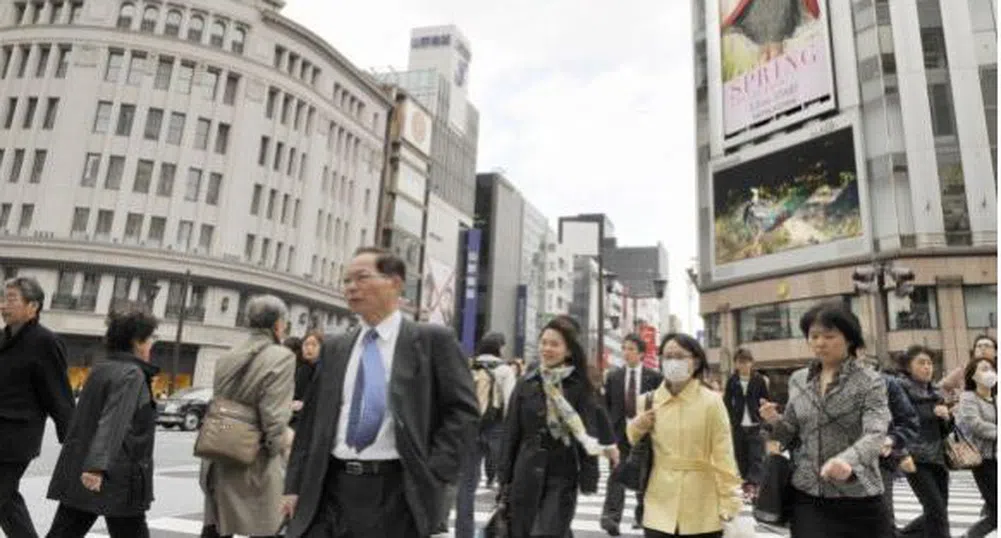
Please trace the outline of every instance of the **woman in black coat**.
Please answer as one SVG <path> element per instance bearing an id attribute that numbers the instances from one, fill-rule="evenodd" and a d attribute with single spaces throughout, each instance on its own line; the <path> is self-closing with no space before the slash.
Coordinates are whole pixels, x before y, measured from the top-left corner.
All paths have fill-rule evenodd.
<path id="1" fill-rule="evenodd" d="M 570 525 L 575 515 L 578 489 L 586 494 L 596 493 L 599 479 L 598 456 L 604 454 L 617 465 L 618 453 L 608 417 L 597 403 L 597 398 L 587 376 L 586 361 L 573 324 L 561 317 L 547 323 L 540 337 L 540 365 L 515 385 L 505 423 L 505 437 L 499 463 L 500 505 L 506 510 L 512 538 L 569 536 Z"/>
<path id="2" fill-rule="evenodd" d="M 149 538 L 146 515 L 153 499 L 153 456 L 155 425 L 155 407 L 150 384 L 158 369 L 149 363 L 157 319 L 142 311 L 134 310 L 124 313 L 111 313 L 106 336 L 107 358 L 93 368 L 83 389 L 49 487 L 48 498 L 60 503 L 47 538 L 84 538 L 99 516 L 104 516 L 112 538 Z"/>

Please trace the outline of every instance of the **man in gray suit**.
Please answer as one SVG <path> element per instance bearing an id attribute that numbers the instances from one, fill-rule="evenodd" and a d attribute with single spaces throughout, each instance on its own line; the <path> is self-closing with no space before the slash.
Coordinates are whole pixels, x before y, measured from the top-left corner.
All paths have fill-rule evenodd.
<path id="1" fill-rule="evenodd" d="M 461 459 L 479 417 L 471 375 L 454 333 L 449 328 L 415 323 L 403 318 L 398 306 L 405 279 L 405 263 L 398 257 L 380 248 L 360 248 L 347 269 L 344 280 L 349 306 L 360 318 L 360 326 L 324 342 L 320 370 L 307 396 L 287 471 L 283 511 L 291 517 L 287 537 L 361 538 L 365 537 L 424 538 L 432 534 L 442 507 L 445 485 L 456 481 Z"/>

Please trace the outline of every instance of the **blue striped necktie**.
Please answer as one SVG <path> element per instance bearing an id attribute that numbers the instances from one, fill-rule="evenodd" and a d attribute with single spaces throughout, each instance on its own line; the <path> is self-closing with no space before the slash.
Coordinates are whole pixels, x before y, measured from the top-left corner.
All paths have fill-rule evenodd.
<path id="1" fill-rule="evenodd" d="M 354 386 L 346 440 L 348 446 L 359 452 L 371 445 L 375 440 L 381 427 L 386 409 L 386 383 L 385 368 L 381 354 L 378 348 L 378 333 L 373 327 L 363 335 L 363 345 Z"/>

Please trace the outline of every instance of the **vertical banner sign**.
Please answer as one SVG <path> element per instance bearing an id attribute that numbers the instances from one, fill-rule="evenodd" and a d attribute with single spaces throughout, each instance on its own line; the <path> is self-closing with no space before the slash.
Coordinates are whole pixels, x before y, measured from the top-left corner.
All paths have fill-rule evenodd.
<path id="1" fill-rule="evenodd" d="M 527 289 L 527 285 L 521 284 L 517 287 L 515 319 L 515 344 L 514 351 L 515 357 L 519 357 L 524 358 L 526 331 Z"/>
<path id="2" fill-rule="evenodd" d="M 645 343 L 646 347 L 644 358 L 644 365 L 655 369 L 659 369 L 657 357 L 657 331 L 655 327 L 647 324 L 643 324 L 640 329 L 640 336 Z"/>
<path id="3" fill-rule="evenodd" d="M 476 340 L 477 296 L 479 259 L 481 240 L 481 231 L 475 228 L 464 231 L 466 251 L 464 289 L 462 312 L 461 341 L 463 350 L 467 356 L 471 356 L 474 351 Z"/>

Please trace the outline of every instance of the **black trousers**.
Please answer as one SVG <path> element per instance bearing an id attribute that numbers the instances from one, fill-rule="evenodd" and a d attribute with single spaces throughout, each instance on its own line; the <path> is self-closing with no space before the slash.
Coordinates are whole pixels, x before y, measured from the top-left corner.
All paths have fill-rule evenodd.
<path id="1" fill-rule="evenodd" d="M 760 483 L 764 453 L 764 440 L 761 435 L 760 425 L 746 427 L 738 425 L 732 428 L 735 454 L 739 471 L 744 482 L 756 485 Z"/>
<path id="2" fill-rule="evenodd" d="M 336 460 L 331 459 L 331 464 L 324 479 L 324 492 L 314 520 L 303 538 L 420 538 L 412 513 L 405 497 L 403 470 L 399 468 L 381 474 L 365 475 L 352 475 L 337 467 Z"/>
<path id="3" fill-rule="evenodd" d="M 601 518 L 602 522 L 607 522 L 619 525 L 622 519 L 626 493 L 626 489 L 624 485 L 617 480 L 616 473 L 611 472 L 608 477 L 606 487 L 606 495 L 603 506 Z M 643 495 L 641 491 L 635 492 L 637 504 L 633 515 L 634 521 L 641 524 L 643 511 Z M 621 460 L 624 461 L 628 458 L 630 451 L 630 445 L 626 444 L 620 444 L 619 447 Z"/>
<path id="4" fill-rule="evenodd" d="M 860 498 L 820 498 L 811 496 L 793 489 L 793 511 L 790 528 L 790 538 L 893 538 L 894 534 L 886 509 L 883 498 L 879 496 Z"/>
<path id="5" fill-rule="evenodd" d="M 881 464 L 880 469 L 884 488 L 883 499 L 887 512 L 887 516 L 893 527 L 896 528 L 894 501 L 893 495 L 894 493 L 894 471 Z"/>
<path id="6" fill-rule="evenodd" d="M 99 516 L 95 514 L 73 508 L 61 503 L 58 508 L 50 530 L 45 538 L 83 538 L 87 535 Z M 113 538 L 149 538 L 150 534 L 147 524 L 145 514 L 137 516 L 121 517 L 113 517 L 105 516 L 109 535 Z"/>
<path id="7" fill-rule="evenodd" d="M 25 502 L 19 491 L 20 482 L 30 462 L 0 462 L 0 528 L 9 538 L 38 538 Z"/>
<path id="8" fill-rule="evenodd" d="M 918 463 L 916 472 L 907 475 L 907 480 L 923 508 L 923 513 L 905 526 L 900 532 L 901 538 L 950 538 L 950 529 L 948 519 L 948 496 L 949 474 L 947 469 L 941 465 Z"/>
<path id="9" fill-rule="evenodd" d="M 982 538 L 997 528 L 997 463 L 997 459 L 985 459 L 982 464 L 972 470 L 975 481 L 986 505 L 987 514 L 970 528 L 967 533 L 967 538 Z"/>

